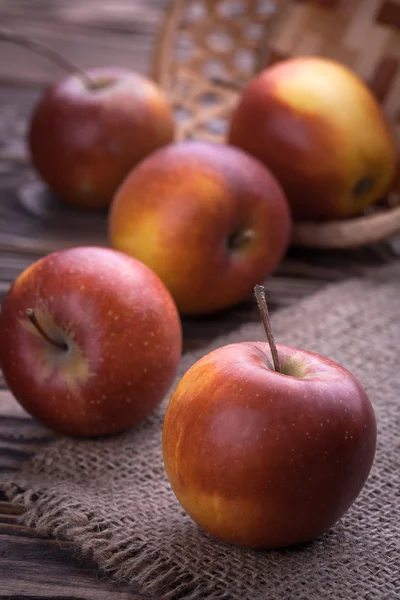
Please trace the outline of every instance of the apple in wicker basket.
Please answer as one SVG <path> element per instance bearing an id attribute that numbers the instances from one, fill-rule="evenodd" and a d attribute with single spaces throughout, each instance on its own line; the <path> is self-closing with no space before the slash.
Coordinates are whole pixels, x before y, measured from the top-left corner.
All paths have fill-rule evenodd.
<path id="1" fill-rule="evenodd" d="M 56 195 L 70 204 L 90 208 L 108 207 L 117 188 L 129 171 L 142 159 L 156 149 L 174 141 L 174 123 L 172 110 L 164 93 L 154 82 L 139 74 L 120 68 L 97 68 L 67 76 L 48 88 L 40 98 L 33 112 L 30 125 L 28 139 L 33 164 L 42 178 Z"/>
<path id="2" fill-rule="evenodd" d="M 368 477 L 374 459 L 376 443 L 376 423 L 373 408 L 361 383 L 343 367 L 325 357 L 300 349 L 275 344 L 269 326 L 268 314 L 262 289 L 257 288 L 259 299 L 271 345 L 273 361 L 268 343 L 237 343 L 221 347 L 203 357 L 188 370 L 176 388 L 168 406 L 163 429 L 163 454 L 167 474 L 173 490 L 182 506 L 199 526 L 220 540 L 242 546 L 263 549 L 291 546 L 310 541 L 330 529 L 355 501 Z"/>
<path id="3" fill-rule="evenodd" d="M 259 159 L 270 168 L 281 184 L 288 198 L 295 220 L 321 221 L 348 218 L 360 215 L 370 206 L 383 198 L 393 184 L 396 168 L 396 153 L 395 144 L 384 115 L 376 99 L 363 81 L 352 71 L 338 62 L 318 57 L 300 57 L 286 60 L 269 67 L 251 81 L 245 89 L 232 116 L 229 137 L 229 143 L 245 150 Z"/>
<path id="4" fill-rule="evenodd" d="M 133 426 L 155 409 L 168 390 L 176 374 L 181 352 L 181 325 L 176 307 L 168 291 L 156 275 L 142 263 L 111 249 L 90 247 L 79 247 L 51 254 L 28 267 L 15 281 L 4 299 L 0 319 L 0 361 L 6 381 L 15 397 L 26 410 L 49 427 L 65 434 L 80 436 L 97 436 L 121 432 Z"/>
<path id="5" fill-rule="evenodd" d="M 109 233 L 111 246 L 142 261 L 156 272 L 169 289 L 182 314 L 205 314 L 229 307 L 246 299 L 256 283 L 270 275 L 285 254 L 290 239 L 291 219 L 287 201 L 279 185 L 271 174 L 260 162 L 238 149 L 215 143 L 187 141 L 156 151 L 129 174 L 115 195 L 109 212 Z"/>

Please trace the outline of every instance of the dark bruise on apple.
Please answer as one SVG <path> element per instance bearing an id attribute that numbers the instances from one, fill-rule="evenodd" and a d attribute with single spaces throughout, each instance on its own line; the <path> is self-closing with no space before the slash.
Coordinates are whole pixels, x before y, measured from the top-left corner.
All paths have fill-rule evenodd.
<path id="1" fill-rule="evenodd" d="M 156 275 L 142 263 L 111 249 L 90 247 L 80 247 L 51 254 L 28 267 L 15 281 L 5 298 L 0 316 L 1 345 L 0 358 L 5 379 L 15 397 L 28 412 L 54 430 L 75 436 L 99 436 L 121 432 L 135 425 L 155 409 L 169 389 L 176 374 L 181 352 L 182 335 L 178 311 L 168 291 Z"/>
<path id="2" fill-rule="evenodd" d="M 281 372 L 274 371 L 269 343 L 243 343 L 224 346 L 206 355 L 187 371 L 175 390 L 168 407 L 163 428 L 163 454 L 168 478 L 179 502 L 197 524 L 212 535 L 226 542 L 252 548 L 263 549 L 286 547 L 308 542 L 330 529 L 355 501 L 368 477 L 374 458 L 376 442 L 376 422 L 372 405 L 360 382 L 343 367 L 325 357 L 303 350 L 280 345 L 276 346 Z"/>
<path id="3" fill-rule="evenodd" d="M 42 178 L 56 195 L 72 205 L 89 208 L 107 208 L 116 190 L 130 170 L 153 151 L 173 141 L 175 128 L 172 109 L 166 96 L 156 83 L 144 76 L 124 68 L 93 68 L 81 73 L 71 74 L 49 87 L 40 98 L 32 114 L 28 140 L 33 164 Z"/>

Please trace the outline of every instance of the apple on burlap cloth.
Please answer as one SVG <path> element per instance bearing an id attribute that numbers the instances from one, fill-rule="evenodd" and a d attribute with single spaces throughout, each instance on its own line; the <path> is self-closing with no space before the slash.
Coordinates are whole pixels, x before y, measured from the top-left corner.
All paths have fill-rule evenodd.
<path id="1" fill-rule="evenodd" d="M 120 579 L 136 584 L 144 592 L 164 599 L 291 600 L 312 599 L 357 600 L 365 599 L 394 600 L 400 597 L 399 545 L 400 541 L 400 368 L 400 266 L 399 261 L 369 270 L 362 277 L 331 285 L 315 295 L 273 315 L 272 323 L 276 339 L 282 343 L 315 351 L 339 362 L 353 373 L 365 387 L 374 406 L 378 428 L 377 452 L 369 479 L 356 502 L 332 530 L 314 542 L 295 549 L 276 551 L 252 551 L 224 544 L 203 533 L 184 513 L 169 486 L 162 461 L 161 432 L 167 401 L 149 418 L 133 431 L 104 440 L 87 441 L 58 437 L 55 442 L 41 449 L 21 473 L 13 475 L 13 482 L 8 482 L 8 492 L 16 504 L 24 508 L 24 522 L 37 527 L 38 531 L 71 540 L 81 552 L 87 552 L 100 566 Z M 243 326 L 228 336 L 217 339 L 208 347 L 184 356 L 181 363 L 180 376 L 203 354 L 224 344 L 245 340 L 265 340 L 262 325 L 252 323 Z"/>

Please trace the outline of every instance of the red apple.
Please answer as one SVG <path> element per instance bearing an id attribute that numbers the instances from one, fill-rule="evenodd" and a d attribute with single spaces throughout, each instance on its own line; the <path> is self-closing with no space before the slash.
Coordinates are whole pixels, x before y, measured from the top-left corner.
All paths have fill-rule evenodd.
<path id="1" fill-rule="evenodd" d="M 362 214 L 366 208 L 381 199 L 388 191 L 393 183 L 396 170 L 396 150 L 393 136 L 379 104 L 364 82 L 352 71 L 340 63 L 320 57 L 295 57 L 278 63 L 266 69 L 251 81 L 244 91 L 232 117 L 228 141 L 258 158 L 274 173 L 285 191 L 295 220 L 311 220 L 318 221 L 347 218 Z"/>
<path id="2" fill-rule="evenodd" d="M 266 278 L 275 270 L 285 253 L 290 239 L 291 219 L 286 199 L 277 181 L 263 165 L 241 150 L 219 144 L 188 141 L 161 149 L 151 155 L 129 174 L 115 195 L 109 214 L 109 233 L 111 246 L 142 261 L 155 271 L 169 289 L 176 302 L 181 314 L 205 314 L 229 307 L 246 299 L 257 282 Z"/>
<path id="3" fill-rule="evenodd" d="M 174 135 L 174 124 L 172 110 L 162 90 L 153 82 L 142 75 L 118 68 L 97 68 L 85 71 L 91 84 L 79 74 L 68 76 L 50 87 L 40 99 L 33 113 L 29 134 L 29 143 L 33 164 L 43 179 L 57 196 L 71 204 L 84 207 L 107 207 L 119 185 L 130 170 L 146 156 L 156 149 L 172 142 Z"/>
<path id="4" fill-rule="evenodd" d="M 168 390 L 176 373 L 181 351 L 181 325 L 175 305 L 167 289 L 153 272 L 140 262 L 111 249 L 90 247 L 79 247 L 51 254 L 28 267 L 16 280 L 5 297 L 0 316 L 0 359 L 5 379 L 15 397 L 28 412 L 54 430 L 67 434 L 81 436 L 97 436 L 120 432 L 133 426 L 155 409 Z"/>
<path id="5" fill-rule="evenodd" d="M 175 390 L 167 410 L 163 431 L 163 453 L 167 474 L 173 490 L 182 506 L 199 526 L 220 540 L 241 546 L 268 549 L 295 545 L 309 541 L 329 530 L 354 502 L 368 477 L 374 457 L 376 442 L 376 424 L 373 408 L 361 383 L 344 368 L 325 357 L 300 349 L 277 345 L 281 373 L 273 370 L 268 343 L 233 343 L 207 354 L 188 370 Z"/>

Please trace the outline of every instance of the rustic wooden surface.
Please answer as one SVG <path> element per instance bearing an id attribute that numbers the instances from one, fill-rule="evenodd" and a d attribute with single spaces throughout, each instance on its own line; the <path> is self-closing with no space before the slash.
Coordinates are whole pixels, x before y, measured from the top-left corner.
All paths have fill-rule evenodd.
<path id="1" fill-rule="evenodd" d="M 0 301 L 16 276 L 39 257 L 55 249 L 86 243 L 106 244 L 106 215 L 90 215 L 65 208 L 47 193 L 30 167 L 25 145 L 25 134 L 30 113 L 43 85 L 60 76 L 60 71 L 43 59 L 31 55 L 25 50 L 3 44 L 0 48 Z M 101 0 L 0 0 L 0 21 L 2 25 L 24 32 L 50 44 L 82 67 L 97 65 L 123 65 L 144 72 L 149 70 L 155 34 L 163 16 L 167 0 L 119 0 L 115 3 Z M 67 542 L 43 538 L 22 524 L 18 511 L 8 503 L 4 493 L 0 491 L 0 598 L 17 599 L 57 598 L 104 600 L 114 598 L 135 600 L 141 597 L 132 588 L 117 584 L 96 569 L 94 565 L 82 560 L 76 550 Z M 328 283 L 361 273 L 364 267 L 395 259 L 399 251 L 399 240 L 355 251 L 318 253 L 292 249 L 277 273 L 267 282 L 268 296 L 272 310 L 291 304 L 321 288 Z M 39 446 L 51 442 L 51 433 L 28 416 L 13 399 L 0 376 L 0 471 L 12 480 L 12 474 Z M 258 319 L 255 303 L 250 299 L 245 304 L 210 318 L 184 320 L 184 351 L 205 345 L 213 337 L 228 331 L 246 321 Z"/>

